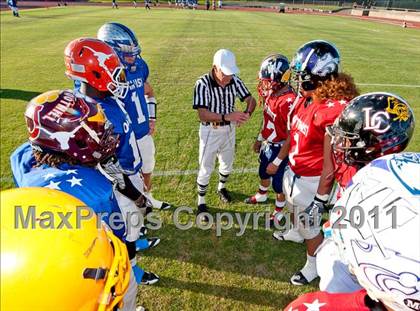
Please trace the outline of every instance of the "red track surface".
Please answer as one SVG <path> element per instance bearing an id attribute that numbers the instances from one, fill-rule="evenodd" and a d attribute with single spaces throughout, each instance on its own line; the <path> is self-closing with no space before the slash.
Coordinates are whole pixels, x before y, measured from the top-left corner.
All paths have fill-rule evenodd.
<path id="1" fill-rule="evenodd" d="M 334 13 L 332 14 L 326 13 L 305 11 L 301 10 L 295 11 L 289 11 L 285 14 L 304 14 L 313 15 L 336 16 L 340 16 L 344 17 L 377 22 L 382 23 L 395 25 L 401 27 L 403 22 L 402 20 L 398 20 L 372 17 L 366 16 L 355 16 L 347 14 L 341 13 Z M 56 7 L 58 2 L 44 1 L 21 1 L 17 3 L 20 10 L 26 9 L 41 8 Z M 255 8 L 235 6 L 230 6 L 228 7 L 224 7 L 223 10 L 236 10 L 249 11 L 272 12 L 278 14 L 277 9 L 271 8 Z M 79 2 L 68 2 L 68 6 L 109 6 L 111 9 L 111 3 L 101 3 Z M 420 29 L 420 22 L 413 22 L 409 21 L 407 24 L 407 28 L 415 28 Z M 123 3 L 119 3 L 119 6 L 128 7 L 132 7 L 132 2 L 125 2 Z M 161 3 L 159 7 L 153 7 L 152 9 L 160 8 L 164 8 L 168 9 L 169 5 L 165 3 Z M 1 10 L 7 10 L 8 8 L 5 2 L 1 1 Z M 142 9 L 142 3 L 139 1 L 137 9 Z M 204 6 L 199 6 L 198 9 L 204 9 Z M 178 9 L 174 6 L 172 6 L 173 9 Z"/>

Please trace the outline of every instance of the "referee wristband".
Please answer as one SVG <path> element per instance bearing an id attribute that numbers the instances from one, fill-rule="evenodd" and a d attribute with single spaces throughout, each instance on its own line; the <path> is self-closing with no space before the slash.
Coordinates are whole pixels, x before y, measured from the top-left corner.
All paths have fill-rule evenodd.
<path id="1" fill-rule="evenodd" d="M 279 166 L 281 164 L 282 160 L 277 157 L 271 162 L 276 166 Z"/>

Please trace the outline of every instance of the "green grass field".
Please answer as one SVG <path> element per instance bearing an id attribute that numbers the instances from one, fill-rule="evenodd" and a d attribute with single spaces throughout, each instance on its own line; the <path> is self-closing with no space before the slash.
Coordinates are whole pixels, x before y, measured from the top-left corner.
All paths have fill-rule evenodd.
<path id="1" fill-rule="evenodd" d="M 116 21 L 123 23 L 135 30 L 141 42 L 144 57 L 149 64 L 151 71 L 150 81 L 154 87 L 158 101 L 157 164 L 156 170 L 160 172 L 196 170 L 198 165 L 198 118 L 192 108 L 192 90 L 196 79 L 210 69 L 213 52 L 223 47 L 232 49 L 236 54 L 242 77 L 255 95 L 256 75 L 261 60 L 271 52 L 280 52 L 291 58 L 298 47 L 309 40 L 322 39 L 333 41 L 341 51 L 343 70 L 352 73 L 362 92 L 385 91 L 394 92 L 406 98 L 414 109 L 418 121 L 420 116 L 420 31 L 342 17 L 278 14 L 254 12 L 222 11 L 210 12 L 204 11 L 157 9 L 147 12 L 142 8 L 123 8 L 116 10 L 106 7 L 69 7 L 21 11 L 21 19 L 13 18 L 10 12 L 1 12 L 1 188 L 12 187 L 8 156 L 27 137 L 23 114 L 27 101 L 41 92 L 52 89 L 71 88 L 72 84 L 64 75 L 63 50 L 67 43 L 76 37 L 89 36 L 94 37 L 98 28 L 105 22 Z M 155 249 L 147 251 L 138 259 L 143 267 L 160 275 L 162 280 L 156 285 L 140 288 L 138 299 L 140 304 L 151 310 L 274 310 L 282 308 L 290 301 L 302 293 L 315 290 L 317 284 L 304 287 L 294 287 L 288 284 L 289 277 L 305 263 L 305 251 L 302 245 L 275 242 L 262 226 L 257 230 L 248 229 L 242 237 L 237 237 L 238 226 L 216 238 L 214 227 L 206 231 L 194 227 L 186 232 L 175 228 L 170 211 L 161 213 L 163 228 L 151 234 L 162 238 L 161 244 Z M 228 184 L 236 202 L 230 205 L 221 204 L 214 192 L 217 180 L 213 175 L 207 200 L 212 211 L 244 212 L 272 209 L 271 204 L 250 207 L 242 203 L 244 198 L 254 192 L 258 184 L 256 173 L 234 173 Z M 155 176 L 155 197 L 167 200 L 175 206 L 196 206 L 195 174 Z M 250 149 L 260 125 L 261 108 L 249 123 L 238 129 L 235 168 L 257 168 L 257 157 Z M 420 136 L 417 131 L 408 149 L 420 152 Z"/>

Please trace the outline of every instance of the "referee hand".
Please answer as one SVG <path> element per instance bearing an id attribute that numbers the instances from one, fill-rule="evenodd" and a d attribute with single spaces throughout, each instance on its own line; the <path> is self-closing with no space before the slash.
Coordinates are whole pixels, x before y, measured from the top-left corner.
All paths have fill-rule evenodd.
<path id="1" fill-rule="evenodd" d="M 236 122 L 238 126 L 239 126 L 248 121 L 249 117 L 249 113 L 239 112 L 241 111 L 235 111 L 225 116 L 225 120 L 233 122 Z"/>

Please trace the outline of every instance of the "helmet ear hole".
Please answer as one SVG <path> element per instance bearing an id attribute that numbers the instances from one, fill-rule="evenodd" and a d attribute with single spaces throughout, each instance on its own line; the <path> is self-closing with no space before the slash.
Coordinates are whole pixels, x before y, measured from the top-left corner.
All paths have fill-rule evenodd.
<path id="1" fill-rule="evenodd" d="M 79 57 L 81 57 L 84 51 L 84 48 L 82 47 L 79 52 Z"/>
<path id="2" fill-rule="evenodd" d="M 86 148 L 87 146 L 87 145 L 86 141 L 82 140 L 76 140 L 75 142 L 77 146 L 81 149 Z"/>
<path id="3" fill-rule="evenodd" d="M 101 78 L 101 74 L 100 73 L 96 71 L 92 71 L 92 72 L 95 77 L 95 78 L 100 79 Z"/>

